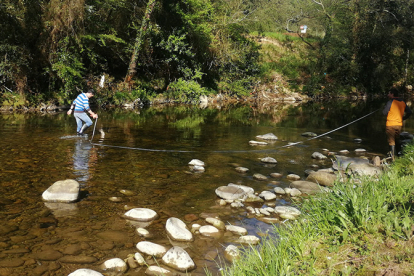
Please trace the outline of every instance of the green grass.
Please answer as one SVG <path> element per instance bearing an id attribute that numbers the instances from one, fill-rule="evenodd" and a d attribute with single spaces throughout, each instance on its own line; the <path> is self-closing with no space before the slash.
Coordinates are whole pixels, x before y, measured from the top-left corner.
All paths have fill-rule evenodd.
<path id="1" fill-rule="evenodd" d="M 224 269 L 221 274 L 226 276 L 271 275 L 372 275 L 378 272 L 383 273 L 391 269 L 405 275 L 413 275 L 414 267 L 413 255 L 414 251 L 413 237 L 414 225 L 414 145 L 410 145 L 405 148 L 405 155 L 394 162 L 379 179 L 371 178 L 366 178 L 359 182 L 352 179 L 345 183 L 337 183 L 330 193 L 325 193 L 309 197 L 297 203 L 303 214 L 298 220 L 275 226 L 276 238 L 269 238 L 263 241 L 262 245 L 246 251 L 239 260 Z"/>

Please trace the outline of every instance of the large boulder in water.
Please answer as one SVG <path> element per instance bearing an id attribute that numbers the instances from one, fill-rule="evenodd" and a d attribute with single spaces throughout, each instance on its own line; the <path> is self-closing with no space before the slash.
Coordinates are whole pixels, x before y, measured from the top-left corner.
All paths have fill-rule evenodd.
<path id="1" fill-rule="evenodd" d="M 215 191 L 216 195 L 223 199 L 228 200 L 234 200 L 243 198 L 247 193 L 242 188 L 235 186 L 219 186 Z"/>
<path id="2" fill-rule="evenodd" d="M 381 174 L 382 174 L 383 171 L 382 171 L 381 167 L 373 166 L 375 165 L 368 163 L 364 163 L 366 164 L 351 164 L 349 167 L 350 171 L 354 174 L 355 174 L 359 176 L 377 176 Z"/>
<path id="3" fill-rule="evenodd" d="M 334 182 L 336 181 L 337 177 L 335 174 L 328 173 L 328 172 L 321 171 L 318 171 L 310 173 L 306 179 L 308 181 L 314 182 L 320 185 L 331 187 L 334 186 Z"/>
<path id="4" fill-rule="evenodd" d="M 178 246 L 174 246 L 168 250 L 162 258 L 163 263 L 172 268 L 184 273 L 194 269 L 196 267 L 194 262 L 188 253 L 182 248 Z"/>
<path id="5" fill-rule="evenodd" d="M 43 192 L 42 197 L 44 201 L 51 202 L 58 202 L 67 203 L 74 202 L 78 200 L 80 190 L 80 186 L 78 182 L 74 180 L 70 179 L 65 180 L 57 181 L 45 191 Z"/>
<path id="6" fill-rule="evenodd" d="M 193 237 L 192 233 L 188 230 L 186 225 L 184 222 L 177 218 L 172 217 L 167 220 L 166 225 L 166 230 L 169 237 L 174 240 L 179 241 L 192 241 Z"/>
<path id="7" fill-rule="evenodd" d="M 321 192 L 322 192 L 321 186 L 316 183 L 308 181 L 293 181 L 290 185 L 290 187 L 295 188 L 296 188 L 302 192 L 302 193 L 311 194 L 315 194 Z"/>
<path id="8" fill-rule="evenodd" d="M 376 176 L 381 175 L 382 171 L 381 167 L 373 166 L 375 165 L 370 164 L 368 159 L 362 158 L 354 158 L 343 156 L 336 156 L 334 161 L 333 168 L 337 170 L 342 170 L 346 172 L 351 174 L 355 174 L 361 176 Z"/>
<path id="9" fill-rule="evenodd" d="M 352 164 L 358 165 L 359 164 L 368 164 L 370 160 L 366 159 L 357 157 L 350 157 L 338 155 L 336 155 L 333 161 L 333 165 L 332 167 L 336 170 L 345 170 Z"/>

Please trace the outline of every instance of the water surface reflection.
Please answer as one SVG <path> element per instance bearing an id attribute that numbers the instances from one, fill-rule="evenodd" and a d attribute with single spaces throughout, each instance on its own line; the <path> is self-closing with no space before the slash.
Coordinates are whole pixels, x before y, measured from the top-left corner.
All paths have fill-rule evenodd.
<path id="1" fill-rule="evenodd" d="M 0 218 L 3 223 L 0 227 L 0 275 L 33 275 L 32 271 L 48 270 L 50 275 L 66 275 L 81 267 L 97 268 L 103 260 L 115 257 L 125 258 L 136 252 L 135 244 L 144 239 L 136 234 L 135 226 L 121 217 L 130 206 L 152 208 L 161 217 L 146 227 L 152 235 L 149 240 L 169 247 L 172 243 L 166 238 L 165 221 L 170 217 L 176 217 L 185 221 L 189 227 L 194 223 L 205 224 L 203 217 L 209 214 L 217 214 L 224 222 L 246 227 L 251 235 L 259 236 L 273 227 L 255 218 L 249 218 L 245 211 L 218 205 L 215 189 L 231 182 L 252 187 L 255 191 L 272 190 L 275 186 L 288 187 L 290 182 L 284 177 L 291 172 L 305 178 L 304 171 L 314 165 L 322 168 L 332 166 L 331 161 L 318 161 L 311 158 L 312 153 L 326 148 L 332 151 L 349 150 L 352 157 L 356 148 L 366 148 L 368 158 L 373 154 L 385 155 L 387 148 L 384 130 L 385 119 L 380 112 L 329 135 L 290 147 L 284 147 L 287 143 L 307 140 L 300 134 L 310 131 L 321 134 L 348 123 L 381 107 L 382 102 L 309 103 L 297 106 L 280 105 L 263 108 L 244 106 L 218 109 L 189 107 L 149 108 L 136 111 L 114 110 L 101 110 L 92 145 L 88 139 L 92 138 L 92 127 L 87 138 L 73 137 L 74 121 L 64 114 L 0 114 L 1 168 Z M 194 242 L 186 245 L 186 249 L 197 264 L 197 268 L 191 275 L 204 275 L 205 266 L 215 273 L 218 271 L 219 257 L 212 261 L 205 255 L 214 250 L 220 255 L 228 242 L 225 237 L 218 239 L 197 237 Z M 53 182 L 67 178 L 76 179 L 82 186 L 82 199 L 68 208 L 42 202 L 41 195 Z M 248 142 L 265 133 L 273 133 L 280 139 L 266 146 L 251 146 Z M 195 158 L 206 162 L 206 172 L 194 173 L 189 170 L 188 162 Z M 255 180 L 253 174 L 258 173 L 268 176 L 275 171 L 284 175 L 281 179 Z M 267 156 L 275 158 L 278 162 L 275 166 L 265 166 L 259 159 Z M 290 205 L 289 198 L 279 196 L 273 205 Z M 243 175 L 235 171 L 235 165 L 249 168 L 249 172 Z M 145 275 L 143 269 L 129 271 L 124 275 Z M 409 120 L 404 130 L 410 132 L 414 127 Z M 120 202 L 110 201 L 109 197 L 120 197 Z M 361 143 L 355 144 L 354 138 L 362 139 Z M 120 190 L 129 190 L 131 194 L 126 195 Z"/>

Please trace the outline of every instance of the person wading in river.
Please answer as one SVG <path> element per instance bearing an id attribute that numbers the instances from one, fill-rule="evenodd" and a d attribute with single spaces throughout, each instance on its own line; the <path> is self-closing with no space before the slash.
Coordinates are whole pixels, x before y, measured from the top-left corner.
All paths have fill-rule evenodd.
<path id="1" fill-rule="evenodd" d="M 91 116 L 92 118 L 97 119 L 98 115 L 91 110 L 89 106 L 89 98 L 93 97 L 95 92 L 92 88 L 85 93 L 82 93 L 78 95 L 76 99 L 73 102 L 70 108 L 67 113 L 69 116 L 74 110 L 74 116 L 76 120 L 77 126 L 77 135 L 81 136 L 85 134 L 84 133 L 85 129 L 86 129 L 92 125 L 92 121 L 86 113 L 87 111 Z"/>
<path id="2" fill-rule="evenodd" d="M 398 89 L 393 87 L 389 90 L 388 97 L 390 99 L 383 110 L 383 114 L 387 115 L 386 128 L 386 133 L 387 139 L 390 149 L 390 155 L 393 161 L 395 158 L 395 154 L 399 154 L 400 150 L 401 150 L 400 137 L 401 130 L 403 125 L 403 121 L 407 119 L 412 114 L 411 110 L 401 98 L 399 98 L 399 93 Z"/>

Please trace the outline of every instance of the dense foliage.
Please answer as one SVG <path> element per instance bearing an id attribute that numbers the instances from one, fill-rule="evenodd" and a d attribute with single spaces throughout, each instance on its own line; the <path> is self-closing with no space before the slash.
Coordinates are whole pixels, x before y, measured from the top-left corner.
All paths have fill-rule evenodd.
<path id="1" fill-rule="evenodd" d="M 214 3 L 208 0 L 143 1 L 139 0 L 102 0 L 98 1 L 86 0 L 35 0 L 31 1 L 15 0 L 4 0 L 0 5 L 0 14 L 2 18 L 0 22 L 0 90 L 4 99 L 8 95 L 19 94 L 32 103 L 56 99 L 65 103 L 81 90 L 90 87 L 96 88 L 101 76 L 105 74 L 106 80 L 102 95 L 107 95 L 109 100 L 130 99 L 129 94 L 149 96 L 168 90 L 169 96 L 185 101 L 196 99 L 201 95 L 216 91 L 222 87 L 228 94 L 247 93 L 250 89 L 257 71 L 257 48 L 253 42 L 245 38 L 246 30 L 239 25 L 226 21 L 226 15 L 218 12 L 222 3 Z"/>
<path id="2" fill-rule="evenodd" d="M 325 92 L 330 93 L 342 87 L 348 92 L 381 93 L 393 84 L 406 85 L 413 83 L 413 59 L 414 17 L 412 13 L 414 6 L 414 1 L 410 0 L 315 0 L 293 0 L 285 1 L 271 0 L 247 1 L 255 5 L 245 6 L 250 12 L 250 20 L 244 20 L 245 27 L 262 32 L 276 31 L 290 33 L 298 33 L 305 41 L 316 36 L 321 39 L 316 43 L 311 43 L 308 52 L 309 56 L 316 57 L 315 61 L 308 66 L 311 71 L 304 88 L 307 92 L 313 93 L 321 87 L 325 88 Z M 307 34 L 300 34 L 300 25 L 307 25 Z"/>
<path id="3" fill-rule="evenodd" d="M 14 104 L 13 99 L 23 100 L 20 104 L 28 105 L 53 100 L 63 103 L 70 101 L 78 91 L 91 87 L 99 89 L 102 95 L 101 100 L 118 103 L 134 100 L 138 97 L 145 100 L 160 94 L 185 102 L 197 100 L 201 95 L 220 92 L 233 96 L 246 96 L 258 83 L 260 76 L 262 84 L 273 71 L 281 72 L 290 83 L 301 84 L 290 88 L 300 89 L 312 95 L 337 93 L 340 88 L 346 94 L 351 92 L 380 93 L 396 82 L 407 85 L 412 83 L 414 20 L 412 13 L 414 0 L 353 0 L 349 1 L 327 0 L 251 0 L 247 1 L 235 0 L 39 0 L 3 0 L 0 4 L 0 103 Z M 295 33 L 306 48 L 306 54 L 292 60 L 286 57 L 281 64 L 290 70 L 278 68 L 279 63 L 267 62 L 265 70 L 260 70 L 259 47 L 248 35 L 254 32 L 261 34 L 269 32 Z M 105 87 L 98 88 L 98 84 L 102 74 L 106 77 Z M 308 25 L 307 34 L 300 34 L 300 25 Z"/>

